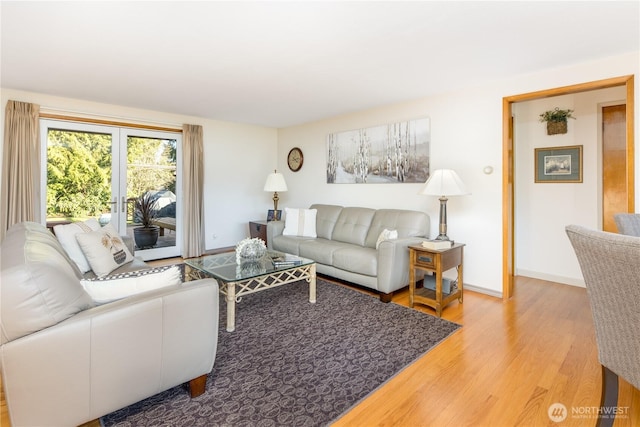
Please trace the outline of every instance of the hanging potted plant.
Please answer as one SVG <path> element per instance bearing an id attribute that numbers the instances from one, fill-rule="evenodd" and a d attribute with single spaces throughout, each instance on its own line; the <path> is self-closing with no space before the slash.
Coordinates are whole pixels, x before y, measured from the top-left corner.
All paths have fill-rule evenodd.
<path id="1" fill-rule="evenodd" d="M 153 247 L 157 242 L 159 234 L 159 227 L 153 224 L 153 220 L 156 216 L 157 210 L 157 201 L 154 196 L 149 190 L 137 198 L 134 203 L 135 209 L 135 219 L 140 221 L 142 226 L 134 228 L 134 240 L 138 248 L 141 249 Z"/>
<path id="2" fill-rule="evenodd" d="M 547 122 L 547 135 L 563 134 L 567 134 L 567 118 L 575 119 L 572 114 L 574 110 L 568 109 L 562 110 L 557 107 L 553 110 L 550 110 L 540 114 L 540 122 Z"/>

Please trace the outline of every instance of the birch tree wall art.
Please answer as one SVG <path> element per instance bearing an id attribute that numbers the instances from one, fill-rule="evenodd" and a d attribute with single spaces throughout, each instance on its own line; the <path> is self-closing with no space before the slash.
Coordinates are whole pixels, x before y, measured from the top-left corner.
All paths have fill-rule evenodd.
<path id="1" fill-rule="evenodd" d="M 429 156 L 430 148 L 430 118 L 421 118 L 412 120 L 367 128 L 341 132 L 331 133 L 327 136 L 327 183 L 422 183 L 426 181 L 429 175 L 430 160 Z"/>

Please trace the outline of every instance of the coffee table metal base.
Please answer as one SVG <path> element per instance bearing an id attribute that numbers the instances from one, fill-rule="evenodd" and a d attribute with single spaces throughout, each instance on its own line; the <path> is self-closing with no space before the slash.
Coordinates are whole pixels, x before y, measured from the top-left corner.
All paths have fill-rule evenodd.
<path id="1" fill-rule="evenodd" d="M 240 302 L 243 296 L 290 283 L 302 280 L 306 280 L 309 284 L 309 303 L 316 303 L 316 265 L 314 263 L 285 270 L 278 271 L 245 280 L 225 282 L 219 279 L 220 285 L 220 291 L 225 297 L 227 305 L 227 323 L 226 330 L 232 333 L 235 329 L 235 315 L 236 303 Z M 194 280 L 210 276 L 203 272 L 193 268 L 188 268 L 186 273 L 189 279 Z"/>

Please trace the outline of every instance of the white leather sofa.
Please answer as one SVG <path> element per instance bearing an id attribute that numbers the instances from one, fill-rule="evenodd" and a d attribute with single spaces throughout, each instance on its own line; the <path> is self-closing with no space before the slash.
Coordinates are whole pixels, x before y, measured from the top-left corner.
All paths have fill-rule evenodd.
<path id="1" fill-rule="evenodd" d="M 344 207 L 335 205 L 315 204 L 309 208 L 316 210 L 316 237 L 304 237 L 292 235 L 283 235 L 286 220 L 269 222 L 267 226 L 267 238 L 269 248 L 315 260 L 318 273 L 344 280 L 375 290 L 380 294 L 380 301 L 390 302 L 393 292 L 408 285 L 409 271 L 409 245 L 418 244 L 429 237 L 430 219 L 426 213 L 417 211 L 393 209 L 374 209 L 359 207 Z M 383 241 L 376 247 L 380 234 L 386 229 L 397 231 L 397 238 Z"/>
<path id="2" fill-rule="evenodd" d="M 23 223 L 12 226 L 1 245 L 0 320 L 0 359 L 3 385 L 12 426 L 75 426 L 92 420 L 170 388 L 189 382 L 192 396 L 204 392 L 207 374 L 212 370 L 217 350 L 218 316 L 218 284 L 213 278 L 164 287 L 96 307 L 80 283 L 81 275 L 53 235 L 43 226 L 33 223 Z"/>

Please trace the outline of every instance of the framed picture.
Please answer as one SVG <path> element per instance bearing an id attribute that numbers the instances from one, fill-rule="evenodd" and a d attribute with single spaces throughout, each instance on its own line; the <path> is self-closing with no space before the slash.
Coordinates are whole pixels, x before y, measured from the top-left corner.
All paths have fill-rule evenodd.
<path id="1" fill-rule="evenodd" d="M 427 117 L 348 131 L 327 134 L 327 184 L 393 183 L 424 183 L 429 176 L 430 144 L 430 119 Z"/>
<path id="2" fill-rule="evenodd" d="M 281 210 L 273 211 L 275 210 L 268 210 L 267 221 L 279 221 L 281 218 Z"/>
<path id="3" fill-rule="evenodd" d="M 582 145 L 576 146 L 535 148 L 535 183 L 583 183 L 582 160 Z"/>

